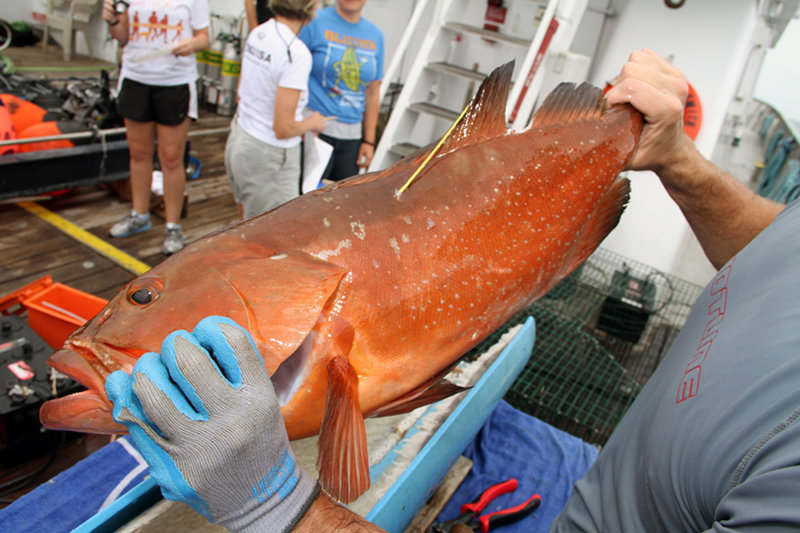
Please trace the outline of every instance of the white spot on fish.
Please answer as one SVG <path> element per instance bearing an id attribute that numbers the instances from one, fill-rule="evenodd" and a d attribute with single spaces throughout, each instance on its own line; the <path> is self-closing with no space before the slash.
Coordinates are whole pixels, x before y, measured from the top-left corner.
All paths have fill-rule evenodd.
<path id="1" fill-rule="evenodd" d="M 428 229 L 432 229 L 436 225 L 432 218 L 428 218 L 426 222 L 427 228 Z"/>
<path id="2" fill-rule="evenodd" d="M 329 257 L 339 255 L 343 250 L 351 248 L 352 244 L 348 238 L 339 242 L 336 248 L 332 250 L 324 250 L 319 252 L 314 256 L 323 260 L 328 260 Z"/>
<path id="3" fill-rule="evenodd" d="M 352 231 L 355 236 L 361 240 L 364 240 L 366 236 L 366 228 L 364 224 L 359 222 L 353 222 L 350 225 Z"/>
<path id="4" fill-rule="evenodd" d="M 331 227 L 331 222 L 326 218 L 324 218 L 322 222 L 325 227 Z"/>
<path id="5" fill-rule="evenodd" d="M 410 238 L 408 235 L 404 234 L 400 236 L 403 243 L 407 243 L 410 242 Z"/>
<path id="6" fill-rule="evenodd" d="M 284 253 L 285 254 L 281 254 L 275 255 L 270 257 L 270 259 L 277 260 L 284 259 L 288 257 L 288 255 Z"/>
<path id="7" fill-rule="evenodd" d="M 410 224 L 408 225 L 412 224 L 412 219 L 408 216 L 403 216 L 402 219 L 405 223 Z"/>
<path id="8" fill-rule="evenodd" d="M 400 249 L 398 244 L 397 239 L 393 237 L 389 239 L 389 243 L 390 247 L 394 250 L 395 253 L 398 257 L 400 254 Z"/>

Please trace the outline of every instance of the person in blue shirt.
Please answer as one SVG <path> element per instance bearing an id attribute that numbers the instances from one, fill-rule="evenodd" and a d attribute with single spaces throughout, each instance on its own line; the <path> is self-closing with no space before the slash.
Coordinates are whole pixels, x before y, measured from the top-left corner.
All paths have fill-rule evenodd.
<path id="1" fill-rule="evenodd" d="M 384 39 L 381 31 L 361 15 L 366 0 L 337 0 L 335 5 L 320 10 L 312 21 L 301 30 L 299 37 L 311 51 L 313 62 L 309 83 L 309 110 L 318 112 L 327 117 L 334 117 L 318 137 L 334 147 L 328 166 L 322 176 L 323 180 L 338 181 L 356 174 L 369 165 L 374 154 L 379 106 L 380 83 L 383 77 Z"/>

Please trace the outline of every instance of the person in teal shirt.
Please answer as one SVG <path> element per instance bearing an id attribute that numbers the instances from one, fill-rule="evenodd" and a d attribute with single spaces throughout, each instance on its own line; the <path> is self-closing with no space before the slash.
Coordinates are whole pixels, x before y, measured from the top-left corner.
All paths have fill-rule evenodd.
<path id="1" fill-rule="evenodd" d="M 329 118 L 326 128 L 318 137 L 333 146 L 333 154 L 321 179 L 338 181 L 353 175 L 369 165 L 374 154 L 378 113 L 380 84 L 383 77 L 384 39 L 380 29 L 360 14 L 367 0 L 337 0 L 335 6 L 321 9 L 310 23 L 302 29 L 299 37 L 312 53 L 313 62 L 309 83 L 309 110 L 316 111 Z"/>

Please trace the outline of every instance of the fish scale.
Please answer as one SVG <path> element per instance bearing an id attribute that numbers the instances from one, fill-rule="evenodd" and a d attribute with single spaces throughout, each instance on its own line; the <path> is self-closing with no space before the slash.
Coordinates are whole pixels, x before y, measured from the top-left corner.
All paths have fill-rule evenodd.
<path id="1" fill-rule="evenodd" d="M 41 410 L 41 421 L 48 428 L 100 432 L 125 431 L 111 417 L 103 386 L 107 373 L 118 368 L 130 372 L 134 359 L 146 351 L 158 351 L 162 338 L 177 328 L 189 330 L 206 315 L 226 315 L 250 330 L 280 396 L 288 434 L 293 439 L 320 433 L 318 469 L 323 487 L 342 501 L 353 500 L 369 486 L 362 417 L 401 413 L 462 390 L 442 378 L 466 352 L 565 277 L 591 253 L 618 222 L 628 198 L 629 184 L 617 176 L 636 147 L 643 119 L 629 105 L 606 108 L 601 91 L 588 85 L 561 84 L 543 103 L 530 128 L 518 133 L 506 130 L 504 113 L 513 65 L 501 66 L 481 85 L 463 119 L 405 191 L 397 193 L 433 150 L 430 146 L 380 172 L 355 177 L 297 198 L 274 210 L 203 238 L 138 278 L 117 294 L 97 317 L 75 332 L 49 360 L 52 366 L 89 387 L 86 392 L 47 402 Z M 148 305 L 139 305 L 128 296 L 144 287 L 153 297 Z"/>

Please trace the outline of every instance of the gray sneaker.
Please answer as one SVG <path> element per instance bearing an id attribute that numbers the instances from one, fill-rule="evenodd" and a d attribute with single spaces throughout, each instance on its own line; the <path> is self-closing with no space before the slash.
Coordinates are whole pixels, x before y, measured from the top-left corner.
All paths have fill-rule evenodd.
<path id="1" fill-rule="evenodd" d="M 181 226 L 171 226 L 166 228 L 163 252 L 166 255 L 170 255 L 176 253 L 184 247 L 184 241 Z"/>
<path id="2" fill-rule="evenodd" d="M 150 229 L 151 225 L 149 218 L 149 214 L 144 216 L 140 215 L 133 210 L 109 230 L 109 237 L 116 238 L 126 237 Z"/>

